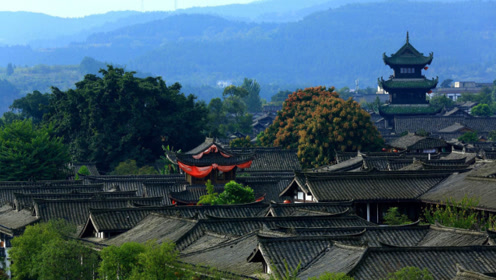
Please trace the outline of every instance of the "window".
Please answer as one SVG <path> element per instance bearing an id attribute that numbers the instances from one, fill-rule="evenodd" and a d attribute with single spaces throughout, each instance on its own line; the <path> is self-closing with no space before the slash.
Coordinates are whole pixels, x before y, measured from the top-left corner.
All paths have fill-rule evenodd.
<path id="1" fill-rule="evenodd" d="M 302 192 L 298 192 L 297 197 L 298 200 L 304 200 L 304 193 Z"/>
<path id="2" fill-rule="evenodd" d="M 404 74 L 408 74 L 415 73 L 415 69 L 413 68 L 400 68 L 400 73 Z"/>

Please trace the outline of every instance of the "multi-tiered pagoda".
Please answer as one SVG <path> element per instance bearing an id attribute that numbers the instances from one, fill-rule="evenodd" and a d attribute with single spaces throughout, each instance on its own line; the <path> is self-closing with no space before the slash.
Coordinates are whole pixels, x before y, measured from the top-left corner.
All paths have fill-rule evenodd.
<path id="1" fill-rule="evenodd" d="M 207 138 L 204 143 L 203 143 L 194 149 L 185 153 L 175 153 L 176 162 L 186 175 L 186 180 L 192 185 L 198 184 L 203 186 L 208 179 L 214 184 L 224 184 L 235 179 L 236 169 L 239 168 L 245 169 L 250 167 L 254 157 L 254 152 L 242 153 L 236 153 L 224 148 L 212 138 Z"/>
<path id="2" fill-rule="evenodd" d="M 395 115 L 419 115 L 434 114 L 439 112 L 441 108 L 431 106 L 426 99 L 426 94 L 431 92 L 431 90 L 437 86 L 438 78 L 432 79 L 428 79 L 422 74 L 422 70 L 427 70 L 433 59 L 432 51 L 429 56 L 425 56 L 414 48 L 409 41 L 409 36 L 407 32 L 406 43 L 395 53 L 390 56 L 383 54 L 383 59 L 386 64 L 394 70 L 394 74 L 390 76 L 389 80 L 384 80 L 382 77 L 378 80 L 379 86 L 389 93 L 389 103 L 379 108 L 379 113 L 387 119 L 392 120 Z"/>

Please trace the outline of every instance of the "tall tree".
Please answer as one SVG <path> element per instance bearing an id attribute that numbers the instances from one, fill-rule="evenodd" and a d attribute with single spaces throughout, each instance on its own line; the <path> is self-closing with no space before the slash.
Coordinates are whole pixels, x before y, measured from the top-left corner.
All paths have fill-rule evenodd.
<path id="1" fill-rule="evenodd" d="M 9 107 L 14 111 L 18 111 L 21 118 L 24 119 L 30 118 L 36 124 L 41 122 L 44 114 L 48 112 L 47 107 L 49 103 L 49 97 L 50 97 L 48 93 L 43 94 L 38 91 L 34 91 L 21 98 L 14 100 L 13 104 Z"/>
<path id="2" fill-rule="evenodd" d="M 272 125 L 268 127 L 260 138 L 261 144 L 265 146 L 276 146 L 286 148 L 298 149 L 298 156 L 302 165 L 307 168 L 332 163 L 336 151 L 374 150 L 381 147 L 383 141 L 376 127 L 371 123 L 369 114 L 360 108 L 359 104 L 351 99 L 346 101 L 340 98 L 333 88 L 315 87 L 297 91 L 290 95 L 284 104 L 283 110 L 279 112 Z"/>
<path id="3" fill-rule="evenodd" d="M 44 126 L 36 127 L 31 120 L 25 120 L 21 121 L 15 121 L 4 126 L 0 131 L 0 181 L 17 180 L 17 181 L 34 179 L 41 180 L 62 179 L 67 176 L 67 165 L 70 161 L 70 158 L 67 146 L 62 143 L 62 139 L 53 135 L 53 126 Z"/>
<path id="4" fill-rule="evenodd" d="M 70 236 L 75 233 L 75 228 L 62 220 L 53 220 L 46 223 L 42 223 L 26 227 L 24 233 L 12 240 L 12 247 L 9 253 L 12 262 L 11 269 L 15 279 L 93 279 L 93 273 L 96 269 L 97 261 L 97 253 L 75 241 L 68 241 Z"/>
<path id="5" fill-rule="evenodd" d="M 245 78 L 242 85 L 241 84 L 241 88 L 245 89 L 248 93 L 249 94 L 245 97 L 243 99 L 247 107 L 248 112 L 261 112 L 262 110 L 262 102 L 259 94 L 261 89 L 259 84 L 256 80 Z"/>
<path id="6" fill-rule="evenodd" d="M 72 153 L 78 161 L 94 161 L 102 170 L 109 171 L 119 163 L 129 159 L 135 159 L 139 165 L 154 161 L 159 158 L 162 153 L 162 145 L 168 145 L 183 149 L 189 149 L 195 146 L 203 140 L 204 120 L 207 114 L 207 109 L 204 102 L 195 102 L 196 97 L 192 95 L 186 96 L 180 93 L 181 85 L 176 83 L 168 87 L 160 77 L 136 78 L 133 72 L 125 72 L 124 69 L 109 66 L 106 70 L 99 70 L 103 77 L 98 77 L 94 75 L 86 75 L 84 79 L 76 84 L 76 88 L 64 92 L 54 87 L 50 97 L 49 110 L 47 120 L 54 123 L 56 130 L 70 146 Z"/>

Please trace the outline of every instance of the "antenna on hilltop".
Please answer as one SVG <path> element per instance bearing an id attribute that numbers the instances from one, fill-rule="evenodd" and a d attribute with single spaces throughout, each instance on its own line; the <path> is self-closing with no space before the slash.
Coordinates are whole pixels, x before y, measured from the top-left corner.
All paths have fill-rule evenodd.
<path id="1" fill-rule="evenodd" d="M 177 0 L 174 0 L 174 11 L 177 11 Z"/>
<path id="2" fill-rule="evenodd" d="M 144 0 L 141 0 L 141 12 L 144 12 Z"/>
<path id="3" fill-rule="evenodd" d="M 358 94 L 359 88 L 359 79 L 356 79 L 355 82 L 355 94 Z"/>

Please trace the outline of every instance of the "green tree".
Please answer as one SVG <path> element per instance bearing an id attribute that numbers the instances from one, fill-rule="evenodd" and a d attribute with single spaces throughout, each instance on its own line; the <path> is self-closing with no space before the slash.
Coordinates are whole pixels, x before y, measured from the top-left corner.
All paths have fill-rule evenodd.
<path id="1" fill-rule="evenodd" d="M 126 161 L 119 163 L 112 173 L 114 175 L 143 175 L 158 174 L 154 167 L 148 166 L 138 167 L 137 164 L 136 160 L 127 159 Z"/>
<path id="2" fill-rule="evenodd" d="M 129 279 L 134 269 L 137 268 L 139 254 L 144 253 L 146 250 L 145 245 L 133 242 L 127 242 L 118 247 L 114 246 L 105 247 L 100 253 L 101 261 L 98 270 L 99 275 L 101 279 L 115 280 L 122 279 Z"/>
<path id="3" fill-rule="evenodd" d="M 229 146 L 233 148 L 249 148 L 253 147 L 253 143 L 252 145 L 250 136 L 246 136 L 245 138 L 238 138 L 234 139 L 229 142 Z"/>
<path id="4" fill-rule="evenodd" d="M 70 157 L 67 146 L 62 143 L 62 139 L 54 136 L 53 130 L 53 126 L 44 126 L 36 127 L 31 120 L 26 120 L 22 121 L 15 121 L 6 125 L 0 129 L 0 180 L 5 181 L 17 181 L 33 179 L 40 180 L 64 179 L 69 173 L 67 165 L 70 161 Z"/>
<path id="5" fill-rule="evenodd" d="M 79 176 L 80 174 L 83 175 L 90 175 L 90 172 L 87 166 L 85 165 L 84 165 L 80 167 L 77 171 L 75 178 L 77 180 L 79 180 Z"/>
<path id="6" fill-rule="evenodd" d="M 487 104 L 478 104 L 471 109 L 471 114 L 475 116 L 481 116 L 488 117 L 492 115 L 493 115 L 493 113 L 489 105 Z"/>
<path id="7" fill-rule="evenodd" d="M 178 262 L 178 257 L 179 253 L 175 247 L 174 242 L 165 242 L 161 244 L 158 244 L 153 241 L 150 241 L 145 244 L 145 251 L 137 256 L 137 265 L 133 270 L 129 280 L 137 280 L 146 279 L 151 280 L 174 279 L 182 279 L 191 278 L 191 275 L 185 275 L 186 273 L 191 274 L 183 270 L 178 270 L 179 265 Z M 177 277 L 179 273 L 182 277 Z M 180 273 L 177 271 L 183 271 Z"/>
<path id="8" fill-rule="evenodd" d="M 315 87 L 293 93 L 284 104 L 283 110 L 279 112 L 273 124 L 268 127 L 260 138 L 262 146 L 273 146 L 286 148 L 298 149 L 298 156 L 303 167 L 308 168 L 328 164 L 334 159 L 335 151 L 378 150 L 382 145 L 383 141 L 376 127 L 371 123 L 369 114 L 360 108 L 358 103 L 350 99 L 346 101 L 340 98 L 333 88 Z"/>
<path id="9" fill-rule="evenodd" d="M 12 261 L 11 269 L 15 279 L 93 279 L 93 275 L 96 259 L 96 252 L 88 249 L 74 240 L 69 241 L 69 237 L 75 234 L 75 227 L 62 220 L 53 220 L 46 223 L 41 223 L 27 227 L 22 235 L 15 237 L 12 241 L 12 247 L 9 252 L 10 257 Z"/>
<path id="10" fill-rule="evenodd" d="M 18 111 L 21 118 L 24 119 L 32 119 L 34 124 L 40 123 L 43 119 L 43 115 L 47 113 L 48 111 L 47 107 L 49 103 L 49 94 L 43 94 L 38 91 L 34 91 L 21 98 L 15 100 L 10 107 L 13 111 Z"/>
<path id="11" fill-rule="evenodd" d="M 160 77 L 136 78 L 133 72 L 125 72 L 124 69 L 109 66 L 106 70 L 100 70 L 102 77 L 98 77 L 94 75 L 86 75 L 84 79 L 76 84 L 76 88 L 63 91 L 53 88 L 50 98 L 48 120 L 54 123 L 57 132 L 70 146 L 71 152 L 77 161 L 88 161 L 95 162 L 100 170 L 110 170 L 127 159 L 135 159 L 140 165 L 157 160 L 163 152 L 161 147 L 165 144 L 185 149 L 193 148 L 204 139 L 204 121 L 207 111 L 205 103 L 195 101 L 196 97 L 192 95 L 186 96 L 180 93 L 181 85 L 176 83 L 168 87 Z"/>
<path id="12" fill-rule="evenodd" d="M 478 199 L 472 197 L 470 198 L 466 196 L 461 200 L 456 202 L 454 199 L 447 199 L 443 205 L 436 204 L 435 206 L 430 206 L 424 210 L 424 217 L 427 222 L 433 224 L 437 222 L 445 226 L 467 229 L 478 230 L 484 229 L 488 225 L 481 225 L 480 215 L 478 211 L 475 210 L 478 204 Z"/>
<path id="13" fill-rule="evenodd" d="M 460 141 L 466 143 L 471 143 L 476 142 L 478 141 L 478 137 L 476 132 L 465 132 L 465 133 L 457 139 Z"/>
<path id="14" fill-rule="evenodd" d="M 441 107 L 450 108 L 454 106 L 455 102 L 451 99 L 442 94 L 440 95 L 435 95 L 431 97 L 429 101 L 431 105 L 433 105 L 437 107 Z"/>
<path id="15" fill-rule="evenodd" d="M 69 280 L 74 279 L 86 279 L 91 280 L 95 278 L 96 270 L 99 262 L 97 251 L 83 245 L 79 242 L 74 240 L 55 239 L 43 245 L 43 246 L 39 261 L 39 280 L 52 280 L 65 279 Z"/>
<path id="16" fill-rule="evenodd" d="M 235 204 L 250 203 L 255 201 L 254 190 L 248 186 L 244 186 L 234 181 L 231 181 L 225 185 L 223 192 L 219 194 L 218 200 L 218 204 Z"/>
<path id="17" fill-rule="evenodd" d="M 440 86 L 442 88 L 449 88 L 451 85 L 453 81 L 452 79 L 447 79 L 443 81 Z"/>
<path id="18" fill-rule="evenodd" d="M 234 181 L 231 181 L 224 186 L 224 191 L 219 194 L 214 191 L 214 188 L 209 179 L 206 184 L 207 191 L 207 195 L 201 196 L 198 205 L 216 205 L 237 204 L 250 203 L 255 201 L 254 191 L 248 186 L 244 186 Z"/>
<path id="19" fill-rule="evenodd" d="M 411 222 L 405 214 L 401 214 L 398 210 L 398 207 L 390 207 L 387 211 L 386 215 L 384 217 L 384 223 L 388 225 L 400 225 L 407 224 L 411 223 Z"/>
<path id="20" fill-rule="evenodd" d="M 249 94 L 242 99 L 245 103 L 247 107 L 248 112 L 261 112 L 262 110 L 262 101 L 259 94 L 261 89 L 260 85 L 256 80 L 245 78 L 242 85 L 241 84 L 241 88 L 245 89 L 248 93 Z"/>
<path id="21" fill-rule="evenodd" d="M 219 194 L 214 190 L 214 186 L 211 182 L 211 180 L 207 180 L 206 185 L 207 194 L 206 195 L 200 196 L 199 202 L 196 204 L 201 205 L 216 205 L 220 202 L 218 200 Z"/>
<path id="22" fill-rule="evenodd" d="M 344 273 L 333 273 L 327 272 L 317 277 L 312 277 L 307 280 L 353 280 L 354 278 L 349 276 Z"/>
<path id="23" fill-rule="evenodd" d="M 496 141 L 496 131 L 491 131 L 488 136 L 489 136 L 489 140 L 492 141 Z"/>
<path id="24" fill-rule="evenodd" d="M 364 103 L 364 107 L 376 113 L 379 113 L 379 108 L 382 104 L 380 100 L 379 96 L 376 96 L 376 97 L 373 102 L 366 102 Z"/>
<path id="25" fill-rule="evenodd" d="M 208 124 L 208 130 L 207 134 L 211 137 L 225 137 L 226 132 L 227 128 L 228 119 L 225 111 L 223 105 L 223 101 L 219 98 L 212 98 L 208 105 L 208 114 L 207 118 Z"/>
<path id="26" fill-rule="evenodd" d="M 387 278 L 385 279 L 390 280 L 434 280 L 434 279 L 431 273 L 425 268 L 422 270 L 416 267 L 405 267 L 393 273 L 388 274 Z"/>

